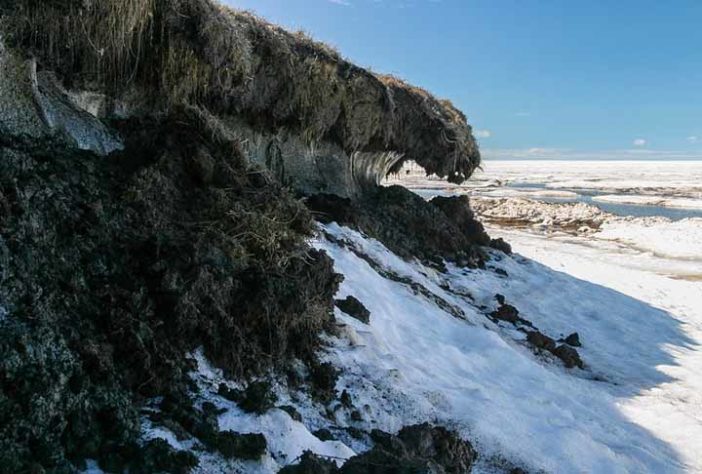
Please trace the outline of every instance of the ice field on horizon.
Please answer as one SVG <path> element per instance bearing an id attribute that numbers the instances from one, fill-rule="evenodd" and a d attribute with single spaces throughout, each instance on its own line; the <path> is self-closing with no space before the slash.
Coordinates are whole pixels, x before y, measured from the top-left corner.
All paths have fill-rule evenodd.
<path id="1" fill-rule="evenodd" d="M 617 205 L 623 205 L 621 214 L 638 209 L 630 206 L 670 208 L 684 212 L 670 215 L 686 216 L 685 211 L 690 211 L 689 216 L 702 216 L 702 161 L 611 161 L 521 160 L 515 161 L 495 160 L 483 162 L 481 166 L 468 181 L 461 185 L 455 185 L 434 177 L 426 177 L 423 169 L 412 163 L 408 164 L 399 173 L 388 178 L 385 184 L 399 184 L 418 191 L 425 196 L 436 194 L 469 194 L 477 196 L 494 198 L 505 197 L 550 200 L 556 202 L 583 202 L 614 205 L 603 209 L 618 211 Z"/>

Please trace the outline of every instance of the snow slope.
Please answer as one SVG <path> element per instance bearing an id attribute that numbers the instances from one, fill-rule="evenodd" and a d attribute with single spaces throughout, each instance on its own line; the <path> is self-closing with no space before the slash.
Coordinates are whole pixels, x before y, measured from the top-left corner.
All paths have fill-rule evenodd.
<path id="1" fill-rule="evenodd" d="M 489 270 L 466 271 L 452 267 L 446 277 L 421 266 L 402 261 L 378 243 L 346 228 L 330 225 L 324 230 L 345 246 L 321 239 L 316 246 L 329 252 L 345 279 L 339 296 L 356 295 L 371 311 L 370 327 L 340 313 L 348 335 L 334 340 L 328 358 L 345 370 L 341 385 L 351 392 L 357 405 L 366 406 L 364 426 L 395 430 L 408 423 L 432 419 L 458 429 L 475 444 L 482 455 L 480 472 L 498 472 L 510 463 L 548 472 L 671 472 L 702 471 L 702 457 L 689 440 L 702 438 L 700 372 L 702 361 L 695 350 L 702 339 L 700 331 L 702 292 L 699 285 L 623 267 L 605 258 L 593 259 L 598 249 L 587 252 L 555 240 L 509 234 L 517 249 L 546 263 L 581 274 L 573 276 L 520 256 L 505 257 L 494 265 L 509 273 L 508 279 Z M 557 337 L 578 330 L 583 344 L 581 351 L 587 370 L 566 370 L 556 359 L 536 355 L 522 342 L 524 335 L 508 325 L 497 326 L 483 315 L 495 307 L 494 293 L 501 293 L 544 333 Z M 413 280 L 464 313 L 462 319 L 448 313 L 410 285 L 384 277 L 357 253 L 361 252 L 386 271 Z M 473 299 L 456 295 L 470 293 Z"/>
<path id="2" fill-rule="evenodd" d="M 270 452 L 259 462 L 226 461 L 212 453 L 200 453 L 199 473 L 273 473 L 296 460 L 306 449 L 340 462 L 371 447 L 369 443 L 344 436 L 342 428 L 350 426 L 367 431 L 376 428 L 394 432 L 407 425 L 430 420 L 456 430 L 473 443 L 481 456 L 474 473 L 505 473 L 518 466 L 533 472 L 564 473 L 667 473 L 702 472 L 702 454 L 698 448 L 702 433 L 702 282 L 677 278 L 677 263 L 611 240 L 564 234 L 544 234 L 522 230 L 489 229 L 492 235 L 507 238 L 518 253 L 511 257 L 496 252 L 484 271 L 452 267 L 444 274 L 396 256 L 379 243 L 343 226 L 325 225 L 315 246 L 328 252 L 345 278 L 337 298 L 354 295 L 372 312 L 368 326 L 336 309 L 341 333 L 329 338 L 325 358 L 343 371 L 336 389 L 348 391 L 361 419 L 331 405 L 333 414 L 300 391 L 291 391 L 282 381 L 275 386 L 281 405 L 293 405 L 302 416 L 301 423 L 279 408 L 260 415 L 246 413 L 217 394 L 219 383 L 230 383 L 199 354 L 194 354 L 200 402 L 209 401 L 226 411 L 219 417 L 220 429 L 265 434 Z M 486 315 L 497 307 L 496 294 L 501 294 L 542 332 L 557 339 L 577 330 L 583 345 L 579 350 L 586 369 L 566 369 L 559 360 L 548 354 L 536 353 L 525 341 L 525 334 L 510 324 L 491 320 Z M 193 441 L 177 440 L 173 432 L 145 423 L 144 439 L 161 437 L 179 449 L 193 449 Z M 312 433 L 318 428 L 331 428 L 340 440 L 322 442 Z"/>
<path id="3" fill-rule="evenodd" d="M 335 224 L 324 226 L 314 245 L 330 254 L 344 279 L 337 298 L 355 295 L 372 312 L 368 326 L 336 309 L 341 328 L 338 336 L 328 336 L 328 348 L 323 357 L 342 370 L 337 391 L 348 390 L 361 419 L 336 405 L 326 407 L 314 402 L 302 391 L 291 391 L 282 380 L 275 386 L 281 405 L 293 405 L 302 416 L 301 423 L 279 408 L 261 415 L 247 414 L 217 394 L 218 384 L 228 381 L 199 354 L 194 354 L 199 369 L 194 374 L 200 402 L 209 401 L 226 411 L 219 417 L 220 429 L 265 434 L 271 451 L 259 462 L 226 461 L 213 454 L 201 453 L 200 473 L 251 472 L 273 474 L 308 450 L 341 462 L 371 447 L 368 442 L 344 435 L 343 428 L 349 426 L 367 431 L 376 428 L 394 432 L 407 425 L 430 420 L 456 430 L 473 443 L 481 456 L 475 473 L 505 473 L 518 466 L 533 472 L 564 473 L 667 473 L 702 472 L 702 359 L 702 281 L 685 277 L 698 260 L 679 259 L 660 251 L 670 236 L 689 239 L 685 252 L 696 253 L 698 221 L 623 219 L 605 223 L 601 232 L 585 234 L 492 228 L 490 234 L 510 241 L 517 253 L 511 257 L 494 251 L 488 268 L 479 271 L 448 266 L 448 273 L 440 273 L 415 262 L 405 262 L 374 240 Z M 525 341 L 525 334 L 509 323 L 496 323 L 486 316 L 497 307 L 496 294 L 502 295 L 542 332 L 556 339 L 577 331 L 583 344 L 579 351 L 586 369 L 567 369 L 551 354 L 536 353 Z M 178 448 L 192 449 L 193 441 L 178 440 L 169 430 L 145 424 L 144 439 L 162 437 Z M 321 441 L 312 433 L 319 428 L 331 428 L 340 441 Z M 646 249 L 631 243 L 649 241 Z"/>

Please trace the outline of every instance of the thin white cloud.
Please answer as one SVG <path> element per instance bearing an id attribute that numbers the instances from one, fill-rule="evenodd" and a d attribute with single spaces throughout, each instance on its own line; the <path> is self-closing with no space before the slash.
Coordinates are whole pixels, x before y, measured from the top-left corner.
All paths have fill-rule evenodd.
<path id="1" fill-rule="evenodd" d="M 692 144 L 695 144 L 699 142 L 700 141 L 698 136 L 689 136 L 688 138 L 687 136 L 687 141 Z"/>
<path id="2" fill-rule="evenodd" d="M 475 130 L 473 135 L 477 138 L 489 138 L 492 136 L 492 132 L 489 130 Z"/>
<path id="3" fill-rule="evenodd" d="M 643 138 L 638 138 L 634 140 L 633 140 L 632 144 L 637 147 L 643 147 L 647 145 L 647 140 Z"/>
<path id="4" fill-rule="evenodd" d="M 345 0 L 326 0 L 329 2 L 337 5 L 346 6 L 351 6 L 351 4 L 349 1 Z"/>

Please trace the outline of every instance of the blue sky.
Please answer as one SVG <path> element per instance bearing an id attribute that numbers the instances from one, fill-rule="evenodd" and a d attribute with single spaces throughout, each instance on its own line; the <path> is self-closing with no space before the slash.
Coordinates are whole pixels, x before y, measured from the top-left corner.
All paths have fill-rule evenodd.
<path id="1" fill-rule="evenodd" d="M 230 5 L 252 11 L 287 28 L 304 30 L 319 40 L 330 43 L 351 61 L 379 72 L 395 74 L 452 101 L 465 112 L 475 129 L 485 157 L 515 157 L 674 158 L 702 157 L 702 1 L 596 0 L 585 1 L 555 0 L 225 0 Z"/>

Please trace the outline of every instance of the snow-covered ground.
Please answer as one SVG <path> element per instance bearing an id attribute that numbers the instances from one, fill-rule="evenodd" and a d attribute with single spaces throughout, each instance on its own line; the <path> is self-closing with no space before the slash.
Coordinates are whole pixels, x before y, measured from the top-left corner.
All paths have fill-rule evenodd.
<path id="1" fill-rule="evenodd" d="M 697 452 L 702 435 L 702 355 L 698 350 L 702 339 L 702 288 L 699 283 L 672 279 L 659 274 L 660 267 L 645 271 L 630 262 L 634 258 L 647 259 L 646 254 L 622 254 L 617 246 L 601 248 L 577 237 L 548 238 L 525 231 L 491 231 L 510 240 L 521 255 L 503 257 L 492 265 L 508 272 L 508 278 L 491 271 L 451 269 L 447 276 L 399 259 L 381 245 L 347 229 L 332 226 L 326 230 L 349 245 L 345 248 L 324 241 L 318 244 L 333 256 L 338 270 L 346 276 L 340 293 L 357 296 L 371 311 L 370 327 L 340 313 L 350 336 L 336 340 L 330 358 L 345 370 L 343 382 L 362 405 L 370 407 L 367 426 L 393 430 L 418 420 L 432 420 L 457 428 L 477 446 L 482 456 L 479 472 L 500 472 L 504 459 L 538 472 L 691 472 L 702 471 L 702 453 Z M 557 360 L 534 355 L 523 341 L 524 335 L 509 324 L 498 326 L 484 316 L 495 307 L 494 294 L 501 293 L 544 333 L 557 337 L 578 331 L 584 344 L 580 352 L 587 368 L 566 370 Z M 458 319 L 406 285 L 386 279 L 356 254 L 360 251 L 391 272 L 408 277 L 463 311 L 465 317 Z M 473 299 L 457 295 L 469 293 Z"/>
<path id="2" fill-rule="evenodd" d="M 691 195 L 699 195 L 702 190 L 702 161 L 584 161 L 530 160 L 508 161 L 485 161 L 469 181 L 459 186 L 437 179 L 428 179 L 432 187 L 458 192 L 473 189 L 518 184 L 555 190 L 582 189 L 620 191 L 640 190 L 647 194 L 662 194 L 661 190 L 689 191 Z M 389 177 L 389 181 L 399 181 L 409 187 L 420 187 L 427 182 L 422 169 L 410 162 L 398 175 Z"/>
<path id="3" fill-rule="evenodd" d="M 275 387 L 282 404 L 295 405 L 303 420 L 295 421 L 284 410 L 274 409 L 263 415 L 248 414 L 215 393 L 224 377 L 197 353 L 199 397 L 227 410 L 219 418 L 221 429 L 265 434 L 271 452 L 260 462 L 225 461 L 205 454 L 198 472 L 275 472 L 308 449 L 340 462 L 370 447 L 368 442 L 344 435 L 343 427 L 396 431 L 406 425 L 427 421 L 453 428 L 474 444 L 480 455 L 476 473 L 504 473 L 518 466 L 530 472 L 567 473 L 702 473 L 702 219 L 690 218 L 674 221 L 661 217 L 625 217 L 608 214 L 591 205 L 548 203 L 521 196 L 479 200 L 477 208 L 491 223 L 487 231 L 510 242 L 515 252 L 511 257 L 494 251 L 486 270 L 472 270 L 450 266 L 446 274 L 397 257 L 378 242 L 337 224 L 323 226 L 314 245 L 328 252 L 344 277 L 337 299 L 353 294 L 371 311 L 370 324 L 364 324 L 336 309 L 341 333 L 328 337 L 328 348 L 322 357 L 342 370 L 337 391 L 347 390 L 358 413 L 353 416 L 337 403 L 324 408 L 302 392 L 291 391 L 282 383 Z M 519 327 L 487 317 L 498 305 L 496 294 L 502 295 L 543 333 L 556 339 L 579 332 L 584 369 L 566 369 L 559 359 L 532 349 Z M 694 187 L 684 172 L 667 171 L 660 164 L 658 187 L 669 190 L 681 185 L 689 195 Z M 162 437 L 178 447 L 188 447 L 166 430 L 146 425 L 145 437 Z M 320 441 L 312 432 L 325 427 L 336 433 L 339 441 Z M 592 179 L 586 173 L 579 177 L 579 185 Z M 613 181 L 606 185 L 616 188 L 623 186 Z"/>
<path id="4" fill-rule="evenodd" d="M 475 197 L 494 198 L 521 198 L 555 202 L 582 202 L 597 205 L 606 211 L 621 215 L 663 215 L 673 218 L 702 217 L 702 161 L 678 161 L 674 162 L 644 161 L 487 161 L 466 183 L 459 185 L 449 183 L 435 177 L 426 177 L 423 169 L 412 163 L 407 164 L 404 169 L 386 181 L 390 184 L 399 184 L 415 190 L 426 198 L 435 195 L 468 194 Z"/>

